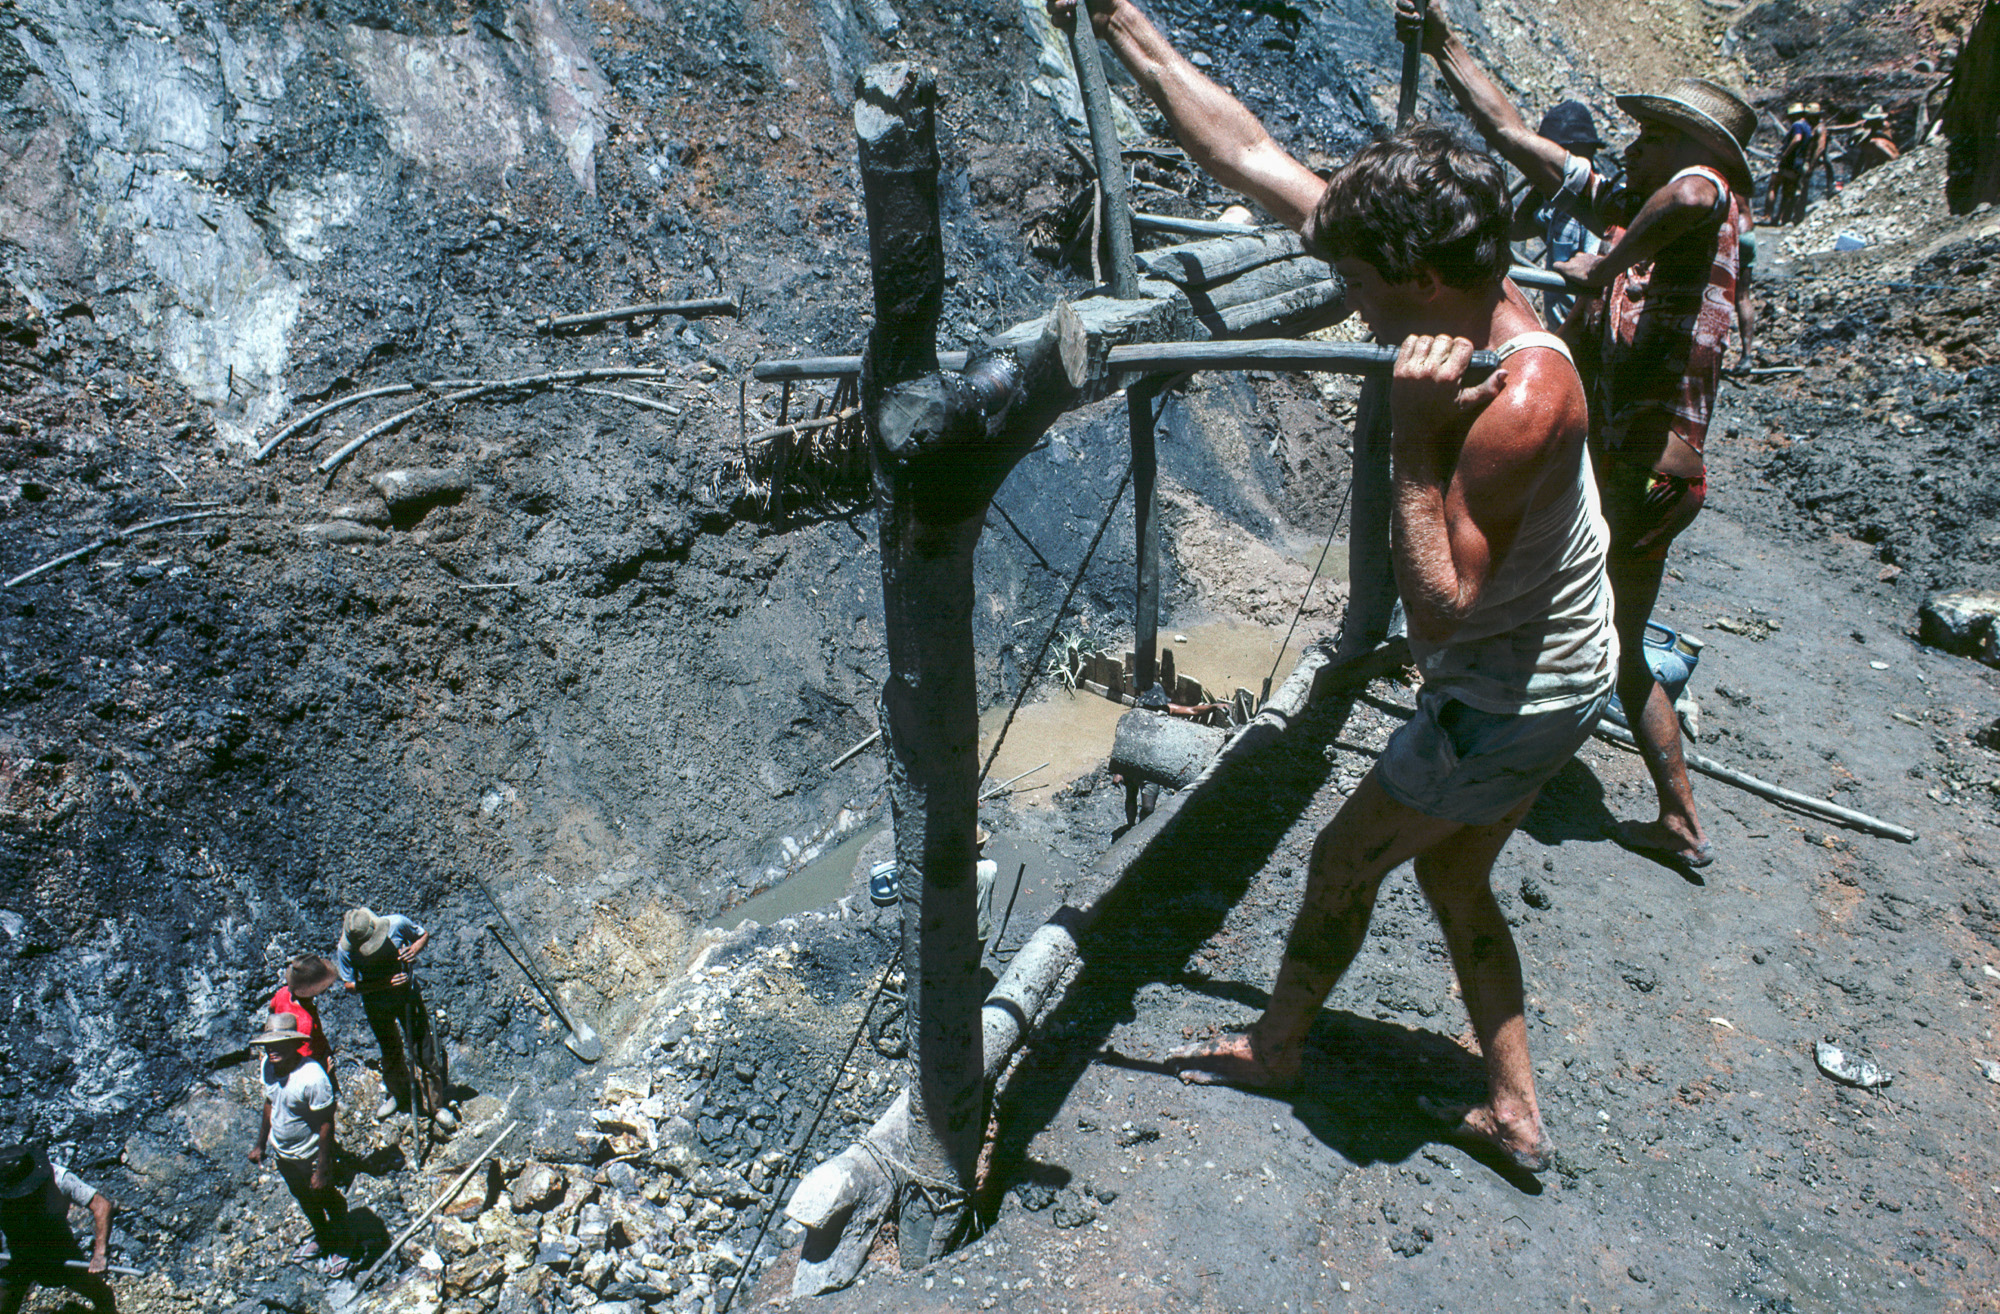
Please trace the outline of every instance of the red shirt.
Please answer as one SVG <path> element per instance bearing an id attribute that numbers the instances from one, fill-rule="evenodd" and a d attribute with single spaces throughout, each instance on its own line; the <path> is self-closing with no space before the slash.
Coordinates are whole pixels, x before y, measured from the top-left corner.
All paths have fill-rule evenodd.
<path id="1" fill-rule="evenodd" d="M 1676 175 L 1698 174 L 1714 183 L 1719 193 L 1711 220 L 1672 242 L 1655 257 L 1619 274 L 1608 292 L 1580 305 L 1563 327 L 1589 392 L 1594 456 L 1652 462 L 1670 436 L 1702 454 L 1720 371 L 1735 325 L 1740 239 L 1752 226 L 1747 208 L 1716 171 L 1699 166 Z M 1578 208 L 1602 221 L 1615 202 L 1607 184 L 1592 172 Z M 1606 242 L 1615 242 L 1623 229 L 1606 222 Z"/>
<path id="2" fill-rule="evenodd" d="M 296 999 L 287 985 L 280 988 L 271 1000 L 270 1011 L 274 1014 L 289 1013 L 297 1019 L 300 1032 L 307 1038 L 298 1050 L 302 1056 L 326 1065 L 331 1056 L 331 1047 L 320 1021 L 316 1005 L 311 999 Z"/>

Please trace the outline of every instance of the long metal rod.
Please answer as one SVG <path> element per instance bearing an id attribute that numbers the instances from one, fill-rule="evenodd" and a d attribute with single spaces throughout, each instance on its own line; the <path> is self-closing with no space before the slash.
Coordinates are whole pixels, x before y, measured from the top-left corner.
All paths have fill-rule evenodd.
<path id="1" fill-rule="evenodd" d="M 1428 0 L 1417 0 L 1417 21 L 1415 34 L 1405 41 L 1398 107 L 1397 130 L 1401 131 L 1409 126 L 1414 116 L 1420 81 L 1423 30 L 1427 20 Z"/>
<path id="2" fill-rule="evenodd" d="M 1124 164 L 1097 40 L 1085 6 L 1079 6 L 1071 34 L 1072 52 L 1090 134 L 1098 178 L 1104 234 L 1109 250 L 1112 293 L 1120 299 L 1134 299 L 1139 292 Z"/>
<path id="3" fill-rule="evenodd" d="M 1914 831 L 1843 806 L 1784 788 L 1692 752 L 1685 752 L 1688 767 L 1749 792 L 1815 815 L 1905 843 L 1914 843 L 1919 837 Z M 1628 730 L 1606 719 L 1599 722 L 1595 730 L 1599 737 L 1635 750 L 1637 746 Z"/>
<path id="4" fill-rule="evenodd" d="M 1114 370 L 1167 372 L 1201 369 L 1256 369 L 1334 372 L 1361 374 L 1392 368 L 1396 349 L 1382 344 L 1330 343 L 1283 338 L 1259 338 L 1202 342 L 1134 344 L 1110 348 L 1106 363 Z M 859 355 L 758 362 L 752 366 L 752 376 L 761 381 L 816 378 L 844 378 L 858 375 L 861 361 Z M 1475 379 L 1496 367 L 1497 359 L 1488 351 L 1475 352 L 1468 374 Z M 953 372 L 964 368 L 964 353 L 939 353 L 940 367 Z"/>
<path id="5" fill-rule="evenodd" d="M 377 1271 L 400 1251 L 400 1247 L 440 1209 L 453 1199 L 477 1170 L 520 1124 L 518 1120 L 509 1123 L 451 1185 L 393 1241 L 387 1250 L 366 1270 L 355 1284 L 356 1295 L 365 1290 Z"/>

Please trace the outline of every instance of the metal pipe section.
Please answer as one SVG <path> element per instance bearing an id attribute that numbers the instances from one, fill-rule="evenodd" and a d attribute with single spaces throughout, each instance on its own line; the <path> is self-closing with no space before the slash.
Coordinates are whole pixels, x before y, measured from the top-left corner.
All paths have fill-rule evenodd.
<path id="1" fill-rule="evenodd" d="M 1142 706 L 1157 685 L 1159 603 L 1156 428 L 1159 379 L 1148 378 L 1131 385 L 1127 393 L 1128 417 L 1135 502 L 1135 553 L 1136 561 L 1134 682 Z"/>
<path id="2" fill-rule="evenodd" d="M 1183 343 L 1135 344 L 1110 348 L 1107 359 L 1111 369 L 1152 372 L 1216 369 L 1256 369 L 1367 374 L 1392 368 L 1397 348 L 1378 344 L 1329 343 L 1279 338 Z M 757 381 L 782 381 L 852 377 L 859 373 L 861 359 L 858 355 L 755 362 L 751 374 Z M 1475 382 L 1498 365 L 1491 352 L 1476 351 L 1466 377 Z M 939 352 L 940 368 L 954 372 L 965 370 L 969 352 Z"/>

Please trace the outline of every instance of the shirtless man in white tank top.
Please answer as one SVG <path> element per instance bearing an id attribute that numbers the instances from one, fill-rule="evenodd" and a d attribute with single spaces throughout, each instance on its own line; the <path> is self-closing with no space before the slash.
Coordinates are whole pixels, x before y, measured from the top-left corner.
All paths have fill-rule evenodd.
<path id="1" fill-rule="evenodd" d="M 1302 234 L 1345 278 L 1349 301 L 1382 340 L 1402 340 L 1391 388 L 1393 557 L 1413 651 L 1427 678 L 1417 712 L 1316 840 L 1305 892 L 1266 1011 L 1250 1028 L 1178 1051 L 1171 1060 L 1184 1080 L 1282 1088 L 1297 1080 L 1304 1040 L 1324 1000 L 1360 949 L 1382 878 L 1407 860 L 1440 920 L 1488 1074 L 1489 1099 L 1470 1108 L 1425 1104 L 1460 1137 L 1483 1141 L 1529 1172 L 1549 1162 L 1529 1056 L 1519 955 L 1488 883 L 1494 860 L 1546 781 L 1574 755 L 1608 700 L 1617 656 L 1603 567 L 1604 535 L 1585 455 L 1587 403 L 1574 366 L 1506 275 L 1509 214 L 1499 166 L 1436 128 L 1417 128 L 1363 150 L 1326 183 L 1281 148 L 1245 106 L 1186 61 L 1130 0 L 1089 0 L 1092 19 L 1202 168 Z M 1474 349 L 1505 351 L 1505 366 L 1473 387 L 1462 380 Z M 1076 0 L 1047 0 L 1057 22 L 1073 22 Z"/>

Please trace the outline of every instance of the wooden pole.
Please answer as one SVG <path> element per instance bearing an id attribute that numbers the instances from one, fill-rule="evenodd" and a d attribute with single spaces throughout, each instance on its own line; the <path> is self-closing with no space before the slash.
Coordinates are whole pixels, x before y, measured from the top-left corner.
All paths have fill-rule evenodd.
<path id="1" fill-rule="evenodd" d="M 1157 379 L 1144 379 L 1132 385 L 1127 392 L 1128 419 L 1135 502 L 1135 556 L 1136 560 L 1134 685 L 1142 706 L 1157 684 L 1159 609 L 1159 539 L 1157 495 L 1156 404 L 1160 399 Z"/>
<path id="2" fill-rule="evenodd" d="M 498 1148 L 501 1143 L 519 1126 L 519 1121 L 509 1123 L 450 1186 L 392 1242 L 388 1250 L 369 1267 L 355 1283 L 356 1295 L 365 1290 L 377 1271 L 395 1255 L 403 1244 L 436 1213 L 454 1198 L 472 1176 Z"/>
<path id="3" fill-rule="evenodd" d="M 1111 264 L 1110 281 L 1114 296 L 1124 300 L 1138 296 L 1138 282 L 1122 153 L 1096 36 L 1085 4 L 1079 4 L 1071 33 L 1072 53 L 1091 138 L 1098 179 L 1101 216 Z"/>

